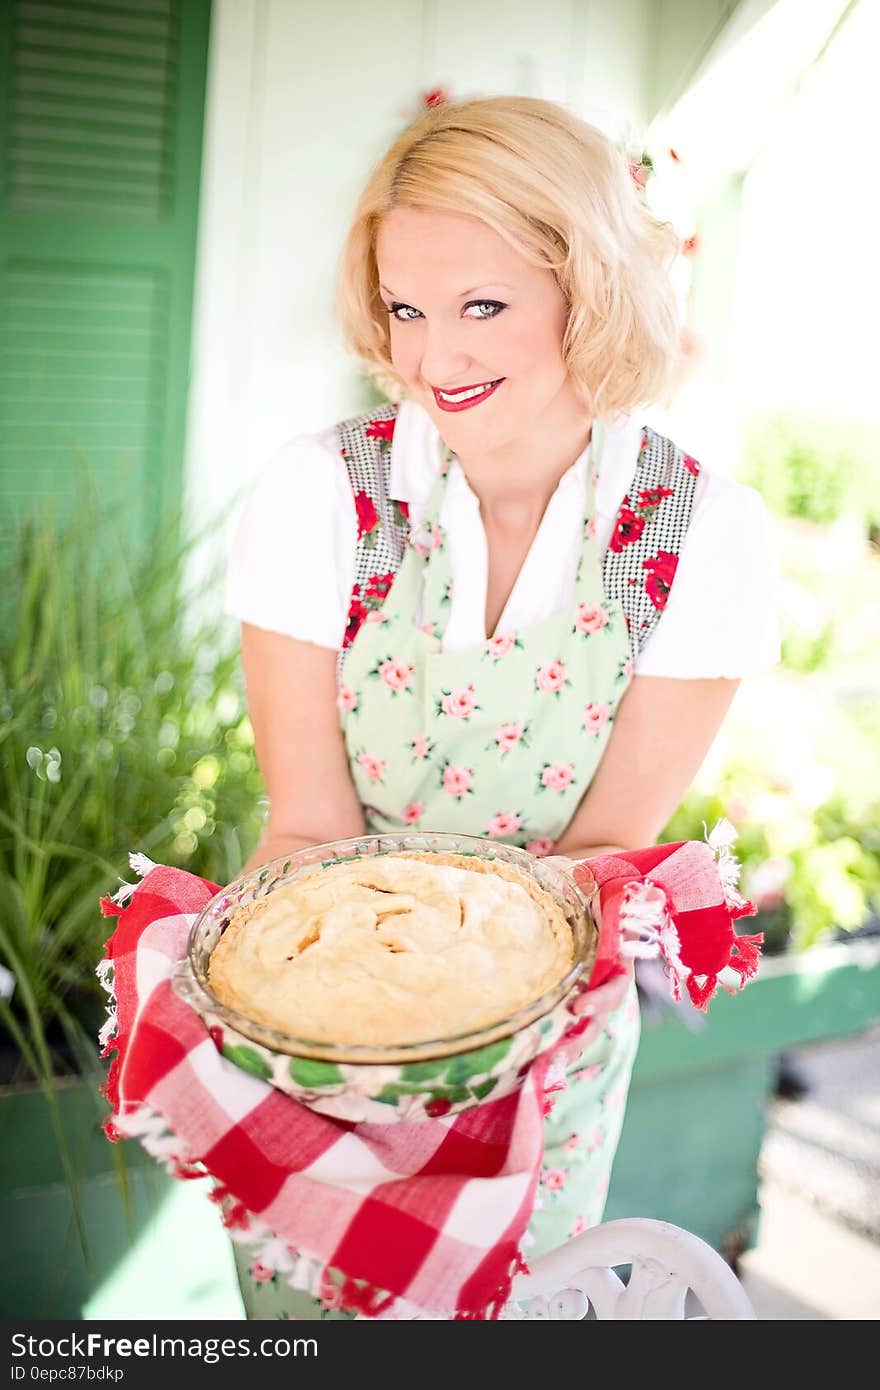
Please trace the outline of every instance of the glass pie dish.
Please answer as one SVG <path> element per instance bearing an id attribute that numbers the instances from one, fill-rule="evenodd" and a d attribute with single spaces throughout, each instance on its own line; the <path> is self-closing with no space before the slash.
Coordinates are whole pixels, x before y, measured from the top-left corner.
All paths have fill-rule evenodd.
<path id="1" fill-rule="evenodd" d="M 201 1016 L 224 1057 L 318 1112 L 351 1122 L 388 1123 L 403 1120 L 416 1121 L 464 1110 L 490 1098 L 497 1099 L 517 1089 L 533 1060 L 556 1043 L 573 1021 L 570 1005 L 589 980 L 598 943 L 598 890 L 594 882 L 577 884 L 564 869 L 511 846 L 457 834 L 414 832 L 370 835 L 320 845 L 280 858 L 234 880 L 208 903 L 191 926 L 187 954 L 174 969 L 173 984 L 177 994 Z M 345 861 L 406 852 L 422 856 L 455 854 L 510 866 L 554 898 L 572 934 L 572 962 L 560 979 L 546 992 L 523 1007 L 478 1029 L 425 1041 L 387 1045 L 336 1044 L 290 1035 L 250 1018 L 221 1002 L 211 990 L 207 973 L 212 952 L 237 911 L 303 875 Z"/>

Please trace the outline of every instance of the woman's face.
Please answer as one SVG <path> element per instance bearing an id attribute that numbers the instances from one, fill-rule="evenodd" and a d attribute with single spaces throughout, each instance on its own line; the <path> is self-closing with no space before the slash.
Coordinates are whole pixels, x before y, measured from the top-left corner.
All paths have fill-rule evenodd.
<path id="1" fill-rule="evenodd" d="M 493 230 L 476 217 L 400 207 L 385 216 L 378 231 L 376 250 L 381 296 L 390 314 L 390 350 L 394 367 L 406 385 L 407 394 L 425 407 L 447 444 L 462 457 L 496 450 L 570 417 L 577 399 L 560 352 L 569 309 L 552 271 L 532 265 Z M 495 383 L 501 384 L 473 398 L 473 403 L 461 408 L 437 395 Z"/>

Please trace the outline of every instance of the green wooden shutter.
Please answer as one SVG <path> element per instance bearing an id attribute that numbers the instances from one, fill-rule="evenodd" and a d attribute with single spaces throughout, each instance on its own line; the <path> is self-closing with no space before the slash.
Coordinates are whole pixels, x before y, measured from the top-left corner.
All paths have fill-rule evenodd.
<path id="1" fill-rule="evenodd" d="M 0 505 L 6 520 L 49 499 L 63 512 L 75 489 L 77 469 L 87 469 L 102 493 L 126 498 L 143 537 L 177 501 L 181 491 L 210 0 L 7 0 L 0 7 Z"/>

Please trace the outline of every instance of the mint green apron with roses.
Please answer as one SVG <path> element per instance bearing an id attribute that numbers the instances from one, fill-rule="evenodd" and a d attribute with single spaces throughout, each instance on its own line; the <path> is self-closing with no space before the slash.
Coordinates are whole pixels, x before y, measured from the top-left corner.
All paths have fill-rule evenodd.
<path id="1" fill-rule="evenodd" d="M 382 606 L 371 610 L 348 651 L 338 701 L 352 774 L 370 831 L 383 832 L 413 828 L 485 836 L 546 855 L 566 829 L 599 764 L 632 669 L 630 641 L 621 601 L 605 597 L 594 523 L 594 486 L 601 431 L 595 426 L 583 507 L 582 550 L 571 603 L 557 613 L 517 631 L 499 632 L 476 647 L 451 653 L 442 649 L 452 585 L 448 548 L 439 520 L 452 455 L 443 447 L 440 470 L 421 525 L 409 537 L 405 553 Z M 562 1244 L 569 1236 L 601 1220 L 639 1033 L 635 988 L 575 1064 L 545 1123 L 545 1153 L 537 1204 L 527 1234 L 526 1258 Z M 235 1252 L 249 1316 L 339 1317 L 259 1270 L 249 1272 L 246 1247 Z"/>
<path id="2" fill-rule="evenodd" d="M 630 645 L 621 604 L 604 596 L 600 558 L 593 533 L 594 489 L 592 468 L 586 482 L 583 521 L 583 548 L 570 606 L 519 631 L 500 632 L 474 648 L 449 652 L 442 648 L 450 608 L 452 581 L 447 542 L 438 522 L 452 456 L 447 450 L 423 520 L 410 537 L 401 565 L 381 608 L 370 612 L 348 652 L 338 696 L 352 775 L 370 831 L 385 832 L 415 828 L 486 836 L 545 854 L 566 829 L 603 755 L 618 704 L 631 676 Z"/>

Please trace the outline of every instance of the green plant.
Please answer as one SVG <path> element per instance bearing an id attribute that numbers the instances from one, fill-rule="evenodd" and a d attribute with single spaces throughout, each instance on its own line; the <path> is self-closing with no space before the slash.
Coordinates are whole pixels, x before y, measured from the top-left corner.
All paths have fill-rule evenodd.
<path id="1" fill-rule="evenodd" d="M 832 938 L 838 931 L 861 928 L 880 904 L 880 800 L 865 805 L 859 814 L 838 794 L 812 810 L 800 807 L 786 789 L 768 787 L 750 766 L 731 765 L 726 768 L 716 793 L 691 792 L 660 836 L 661 840 L 702 839 L 704 824 L 711 828 L 720 817 L 735 815 L 739 836 L 734 850 L 741 865 L 741 889 L 759 908 L 757 928 L 765 932 L 765 951 L 772 954 L 791 949 L 799 952 Z M 777 799 L 778 816 L 759 818 L 761 806 L 766 811 L 768 797 Z"/>
<path id="2" fill-rule="evenodd" d="M 876 629 L 880 595 L 880 555 L 864 536 L 864 521 L 850 515 L 827 527 L 801 520 L 783 519 L 776 523 L 775 546 L 781 562 L 781 582 L 777 607 L 783 639 L 782 660 L 784 668 L 807 675 L 817 673 L 841 687 L 863 685 L 872 678 L 871 633 Z"/>
<path id="3" fill-rule="evenodd" d="M 834 419 L 813 414 L 776 412 L 756 414 L 746 429 L 740 478 L 757 489 L 775 515 L 828 525 L 848 513 L 860 517 L 869 535 L 880 527 L 880 507 L 874 486 L 880 464 L 880 448 L 875 427 L 858 421 Z"/>
<path id="4" fill-rule="evenodd" d="M 133 546 L 117 512 L 100 504 L 85 486 L 67 520 L 24 520 L 0 562 L 0 582 L 6 619 L 0 629 L 0 738 L 0 961 L 12 975 L 12 996 L 0 1001 L 0 1042 L 5 1042 L 4 1079 L 35 1079 L 50 1087 L 53 1075 L 97 1066 L 96 1034 L 105 1010 L 95 968 L 113 923 L 100 918 L 97 899 L 131 876 L 126 856 L 133 849 L 223 883 L 234 876 L 259 834 L 262 785 L 255 763 L 233 632 L 217 613 L 217 577 L 191 581 L 197 540 L 179 541 L 180 524 L 170 524 L 149 545 Z"/>
<path id="5" fill-rule="evenodd" d="M 802 949 L 865 924 L 880 905 L 880 714 L 874 634 L 880 609 L 880 558 L 867 536 L 866 520 L 879 512 L 875 497 L 867 508 L 863 494 L 864 471 L 878 453 L 869 431 L 778 417 L 767 426 L 760 445 L 747 454 L 746 477 L 781 516 L 774 530 L 782 577 L 776 603 L 782 638 L 782 664 L 760 681 L 745 680 L 715 749 L 661 839 L 696 838 L 721 815 L 730 819 L 740 832 L 735 852 L 742 863 L 742 890 L 758 905 L 768 950 Z"/>

